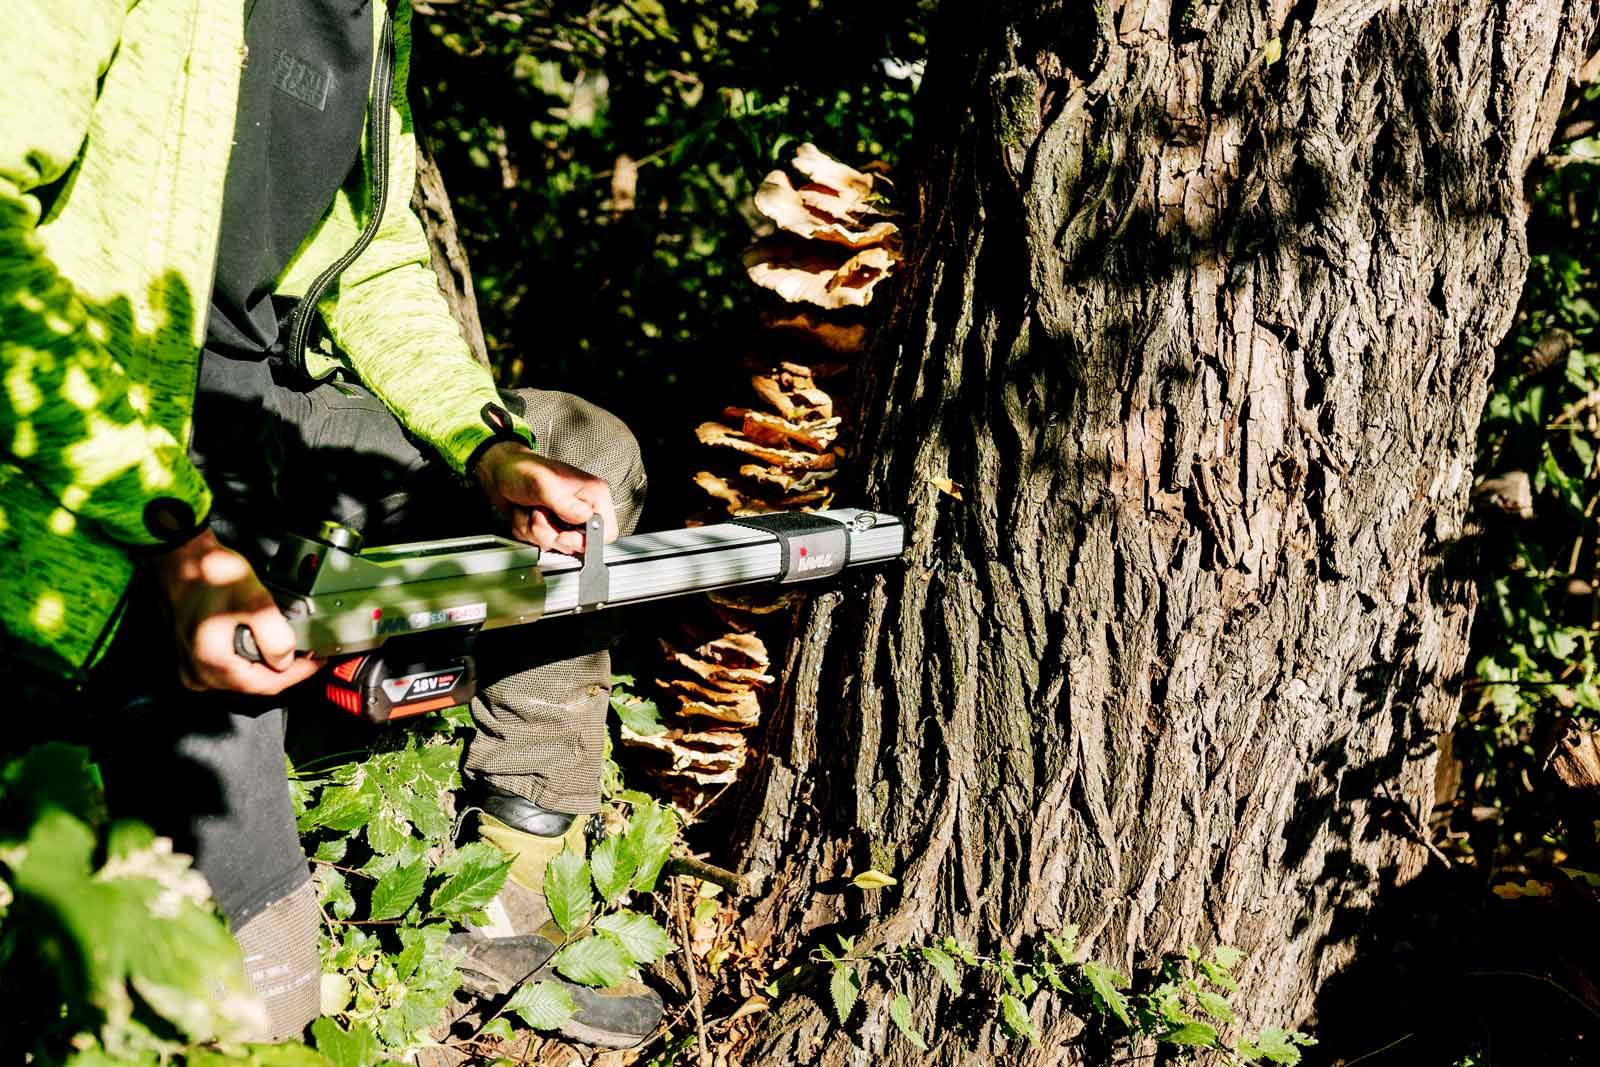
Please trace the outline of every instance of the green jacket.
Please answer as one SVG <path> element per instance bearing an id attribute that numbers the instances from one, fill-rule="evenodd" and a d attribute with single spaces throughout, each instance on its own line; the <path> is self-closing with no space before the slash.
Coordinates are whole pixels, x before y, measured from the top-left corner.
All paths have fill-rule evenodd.
<path id="1" fill-rule="evenodd" d="M 0 11 L 0 245 L 0 627 L 37 659 L 68 675 L 93 665 L 112 628 L 137 560 L 193 528 L 209 512 L 210 492 L 187 455 L 198 354 L 204 335 L 243 55 L 243 0 L 3 0 Z M 409 207 L 416 149 L 405 90 L 410 50 L 410 3 L 398 0 L 395 13 L 394 86 L 388 117 L 389 173 L 373 176 L 365 136 L 361 163 L 284 272 L 276 291 L 300 297 L 323 270 L 355 246 L 367 221 L 369 182 L 387 181 L 387 206 L 371 243 L 345 270 L 318 306 L 337 353 L 307 352 L 314 374 L 343 365 L 459 472 L 477 445 L 493 435 L 480 412 L 498 397 L 488 372 L 474 361 L 437 287 L 423 230 Z M 381 40 L 384 0 L 373 0 L 375 41 Z"/>

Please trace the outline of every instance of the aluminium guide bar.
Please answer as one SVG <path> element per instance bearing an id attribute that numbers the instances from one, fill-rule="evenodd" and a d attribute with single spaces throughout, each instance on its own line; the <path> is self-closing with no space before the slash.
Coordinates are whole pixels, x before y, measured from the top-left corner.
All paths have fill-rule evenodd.
<path id="1" fill-rule="evenodd" d="M 391 637 L 465 627 L 492 629 L 588 611 L 725 588 L 777 582 L 790 583 L 829 577 L 849 567 L 885 562 L 902 554 L 905 539 L 903 522 L 895 515 L 857 509 L 837 509 L 812 513 L 773 513 L 714 525 L 632 535 L 603 546 L 596 517 L 591 524 L 584 558 L 541 552 L 533 546 L 493 536 L 476 536 L 354 550 L 354 538 L 325 535 L 323 541 L 290 536 L 263 576 L 294 630 L 298 651 L 329 657 L 377 648 Z"/>

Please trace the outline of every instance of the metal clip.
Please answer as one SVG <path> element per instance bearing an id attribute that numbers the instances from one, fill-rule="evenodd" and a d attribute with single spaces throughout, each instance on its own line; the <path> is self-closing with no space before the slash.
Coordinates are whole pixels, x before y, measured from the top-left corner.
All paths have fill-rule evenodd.
<path id="1" fill-rule="evenodd" d="M 578 611 L 594 610 L 604 606 L 609 598 L 609 574 L 605 562 L 605 528 L 603 516 L 596 511 L 586 523 L 583 565 L 578 577 Z"/>

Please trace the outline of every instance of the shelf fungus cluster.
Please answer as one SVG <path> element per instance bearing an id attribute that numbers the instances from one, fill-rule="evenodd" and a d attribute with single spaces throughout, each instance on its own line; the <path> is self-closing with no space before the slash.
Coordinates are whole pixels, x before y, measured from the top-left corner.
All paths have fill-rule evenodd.
<path id="1" fill-rule="evenodd" d="M 755 195 L 755 207 L 775 228 L 743 254 L 749 279 L 773 294 L 739 376 L 749 389 L 695 430 L 704 463 L 692 478 L 706 496 L 703 523 L 777 511 L 824 509 L 834 504 L 834 482 L 845 454 L 840 441 L 848 416 L 841 403 L 855 361 L 866 349 L 870 335 L 863 311 L 900 259 L 900 230 L 886 204 L 887 179 L 846 166 L 807 143 L 795 151 L 791 173 L 780 169 L 769 174 Z M 648 736 L 623 728 L 623 743 L 638 754 L 665 791 L 685 806 L 698 806 L 736 779 L 747 758 L 747 732 L 759 724 L 774 687 L 769 649 L 785 645 L 798 593 L 713 594 L 663 645 L 663 731 Z"/>

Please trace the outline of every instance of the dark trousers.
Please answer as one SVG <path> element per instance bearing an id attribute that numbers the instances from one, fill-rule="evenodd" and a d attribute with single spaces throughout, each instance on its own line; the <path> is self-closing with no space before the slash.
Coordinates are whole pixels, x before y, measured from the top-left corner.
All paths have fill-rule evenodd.
<path id="1" fill-rule="evenodd" d="M 101 671 L 97 699 L 115 709 L 99 753 L 114 814 L 144 819 L 192 853 L 234 928 L 304 882 L 307 875 L 285 779 L 285 714 L 338 714 L 294 692 L 271 698 L 188 692 L 176 683 L 171 642 L 152 596 L 137 596 Z M 383 404 L 359 386 L 331 382 L 303 392 L 279 385 L 269 364 L 205 356 L 196 402 L 195 456 L 215 494 L 212 523 L 220 538 L 257 560 L 271 553 L 284 531 L 313 529 L 329 518 L 363 530 L 367 545 L 485 532 L 497 523 L 477 487 L 464 482 L 409 436 Z M 584 815 L 597 809 L 610 681 L 606 635 L 583 618 L 484 633 L 476 645 L 480 690 L 471 707 L 477 729 L 466 748 L 465 775 L 555 811 Z M 621 421 L 578 397 L 544 390 L 506 391 L 505 405 L 532 425 L 542 453 L 604 478 L 611 486 L 621 532 L 632 532 L 642 505 L 646 481 L 636 442 Z"/>

